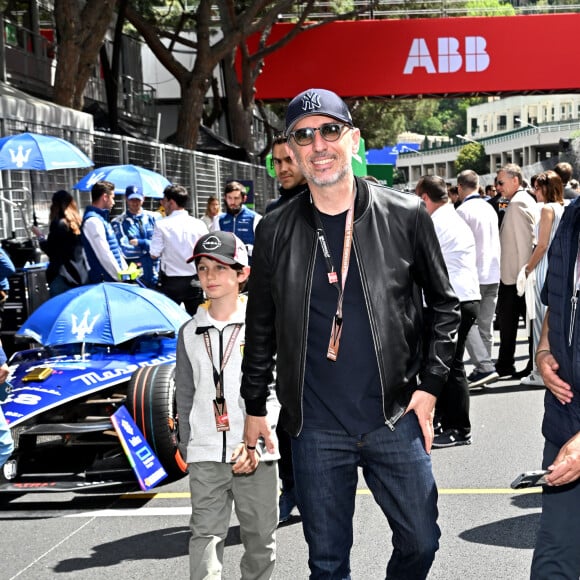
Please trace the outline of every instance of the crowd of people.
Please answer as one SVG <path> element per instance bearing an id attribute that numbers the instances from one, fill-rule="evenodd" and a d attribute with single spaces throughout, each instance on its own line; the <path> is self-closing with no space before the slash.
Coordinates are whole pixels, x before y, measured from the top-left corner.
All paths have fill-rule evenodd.
<path id="1" fill-rule="evenodd" d="M 580 293 L 579 210 L 569 164 L 561 163 L 526 182 L 520 167 L 510 162 L 499 169 L 494 185 L 482 189 L 475 171 L 462 170 L 453 189 L 439 176 L 421 176 L 412 196 L 354 176 L 351 161 L 361 141 L 347 105 L 331 90 L 311 89 L 296 96 L 288 105 L 284 133 L 273 141 L 272 164 L 280 184 L 280 197 L 268 205 L 264 218 L 246 206 L 246 187 L 238 181 L 228 182 L 223 193 L 224 213 L 217 197 L 209 199 L 202 220 L 188 215 L 188 190 L 176 184 L 165 188 L 161 202 L 165 217 L 143 209 L 144 196 L 134 185 L 126 189 L 126 212 L 110 221 L 109 214 L 116 200 L 114 183 L 97 182 L 82 218 L 70 194 L 62 190 L 53 194 L 48 237 L 34 230 L 50 260 L 47 275 L 52 296 L 85 282 L 117 281 L 131 262 L 143 268 L 143 282 L 183 305 L 192 318 L 179 331 L 175 381 L 181 452 L 188 463 L 191 503 L 190 578 L 221 577 L 224 546 L 233 506 L 239 521 L 244 553 L 240 566 L 242 579 L 271 579 L 275 562 L 275 529 L 296 509 L 300 510 L 312 579 L 349 579 L 358 468 L 392 529 L 392 551 L 385 577 L 402 580 L 427 578 L 439 544 L 437 495 L 430 450 L 471 444 L 470 391 L 506 378 L 546 389 L 544 422 L 546 479 L 540 528 L 532 566 L 533 580 L 580 577 L 580 349 L 576 304 Z M 529 360 L 523 369 L 515 368 L 515 347 L 521 318 L 529 334 Z M 492 353 L 494 329 L 499 330 L 499 356 L 494 362 Z M 473 363 L 473 372 L 466 376 L 464 358 Z M 0 439 L 2 457 L 12 450 Z M 0 380 L 6 366 L 0 350 Z"/>

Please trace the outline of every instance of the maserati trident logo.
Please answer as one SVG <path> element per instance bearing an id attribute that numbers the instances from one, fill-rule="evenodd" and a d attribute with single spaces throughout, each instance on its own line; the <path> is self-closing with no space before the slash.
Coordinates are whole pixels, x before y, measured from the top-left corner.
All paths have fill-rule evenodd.
<path id="1" fill-rule="evenodd" d="M 76 337 L 78 341 L 83 341 L 86 336 L 91 334 L 93 330 L 96 323 L 100 316 L 100 314 L 95 315 L 89 324 L 89 320 L 90 312 L 88 308 L 84 313 L 83 317 L 79 324 L 77 316 L 74 314 L 71 315 L 72 321 L 72 332 Z"/>
<path id="2" fill-rule="evenodd" d="M 17 168 L 23 168 L 24 164 L 28 162 L 30 154 L 32 150 L 31 148 L 27 148 L 25 153 L 23 150 L 23 146 L 19 145 L 17 149 L 17 154 L 13 148 L 9 148 L 10 155 L 12 163 L 15 163 Z"/>

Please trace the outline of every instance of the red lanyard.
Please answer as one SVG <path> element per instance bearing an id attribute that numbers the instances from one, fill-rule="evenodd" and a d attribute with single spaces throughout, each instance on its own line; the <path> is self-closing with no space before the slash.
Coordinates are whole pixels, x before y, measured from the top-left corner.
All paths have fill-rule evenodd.
<path id="1" fill-rule="evenodd" d="M 327 355 L 328 360 L 336 361 L 338 354 L 343 322 L 343 304 L 344 290 L 348 273 L 353 236 L 354 199 L 346 215 L 341 269 L 341 284 L 339 284 L 337 273 L 334 267 L 323 225 L 317 209 L 313 209 L 317 228 L 317 236 L 326 264 L 328 280 L 338 291 L 338 297 L 336 313 L 333 319 Z"/>

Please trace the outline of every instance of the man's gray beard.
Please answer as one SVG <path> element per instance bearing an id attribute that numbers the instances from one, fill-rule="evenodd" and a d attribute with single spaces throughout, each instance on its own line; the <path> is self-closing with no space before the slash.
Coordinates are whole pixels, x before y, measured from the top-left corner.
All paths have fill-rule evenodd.
<path id="1" fill-rule="evenodd" d="M 345 176 L 349 174 L 350 169 L 348 165 L 346 165 L 340 169 L 332 176 L 328 176 L 324 181 L 320 181 L 314 176 L 307 176 L 307 180 L 311 183 L 318 187 L 331 187 L 343 180 Z M 330 177 L 330 179 L 327 178 Z"/>

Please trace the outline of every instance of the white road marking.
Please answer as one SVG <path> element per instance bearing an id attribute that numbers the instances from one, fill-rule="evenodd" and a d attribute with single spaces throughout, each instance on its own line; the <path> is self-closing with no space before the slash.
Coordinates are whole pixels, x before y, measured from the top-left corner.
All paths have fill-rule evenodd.
<path id="1" fill-rule="evenodd" d="M 147 507 L 135 509 L 110 509 L 91 511 L 65 515 L 64 518 L 85 518 L 90 517 L 94 518 L 103 517 L 134 517 L 138 516 L 145 517 L 168 516 L 191 516 L 191 507 L 184 506 L 182 507 Z"/>

